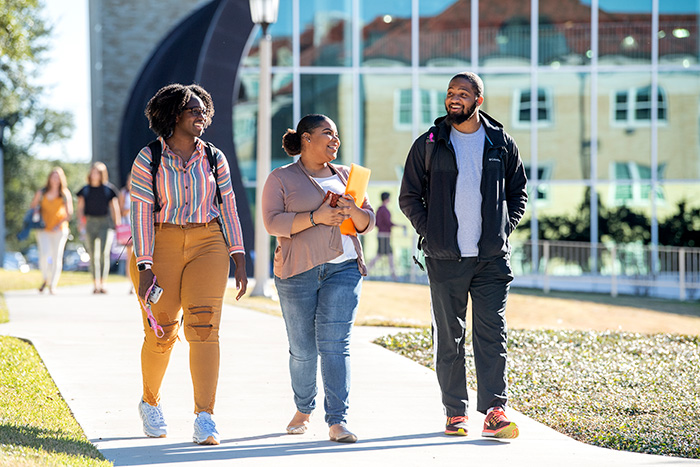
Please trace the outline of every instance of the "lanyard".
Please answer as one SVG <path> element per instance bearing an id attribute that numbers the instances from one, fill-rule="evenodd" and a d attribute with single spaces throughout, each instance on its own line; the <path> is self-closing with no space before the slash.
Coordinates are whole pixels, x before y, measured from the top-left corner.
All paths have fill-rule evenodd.
<path id="1" fill-rule="evenodd" d="M 137 292 L 137 296 L 142 307 L 146 312 L 149 325 L 154 331 L 157 338 L 164 338 L 164 332 L 161 326 L 157 322 L 152 312 L 150 304 L 146 301 L 142 300 Z M 153 281 L 146 293 L 146 297 L 149 297 L 153 288 L 156 283 L 156 275 L 153 276 Z"/>

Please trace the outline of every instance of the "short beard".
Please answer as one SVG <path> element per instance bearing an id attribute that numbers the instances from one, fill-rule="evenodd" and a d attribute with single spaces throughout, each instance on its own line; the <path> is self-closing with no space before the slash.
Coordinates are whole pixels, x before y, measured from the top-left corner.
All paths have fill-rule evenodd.
<path id="1" fill-rule="evenodd" d="M 446 123 L 453 125 L 458 125 L 465 122 L 470 119 L 474 116 L 477 110 L 477 104 L 476 102 L 465 112 L 455 114 L 451 114 L 448 109 L 446 104 L 447 115 L 445 119 Z"/>

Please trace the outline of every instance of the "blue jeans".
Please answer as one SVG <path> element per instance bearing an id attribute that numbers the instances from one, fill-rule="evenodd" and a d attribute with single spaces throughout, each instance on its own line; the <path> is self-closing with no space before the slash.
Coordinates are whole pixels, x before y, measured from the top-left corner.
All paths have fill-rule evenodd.
<path id="1" fill-rule="evenodd" d="M 362 279 L 356 259 L 337 264 L 326 263 L 305 272 L 286 279 L 274 277 L 286 326 L 289 343 L 290 358 L 289 362 L 294 401 L 299 412 L 309 414 L 315 409 L 317 362 L 320 355 L 322 377 L 325 395 L 324 406 L 326 414 L 325 421 L 330 425 L 346 422 L 350 383 L 350 337 L 359 301 Z"/>

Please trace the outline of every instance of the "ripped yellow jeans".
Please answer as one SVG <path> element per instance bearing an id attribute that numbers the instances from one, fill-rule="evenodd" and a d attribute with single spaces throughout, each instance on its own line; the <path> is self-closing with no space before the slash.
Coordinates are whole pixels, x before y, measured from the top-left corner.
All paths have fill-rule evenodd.
<path id="1" fill-rule="evenodd" d="M 214 221 L 207 224 L 189 224 L 185 226 L 170 224 L 156 224 L 155 229 L 155 244 L 153 258 L 153 271 L 157 278 L 157 283 L 164 291 L 159 301 L 151 306 L 153 315 L 164 330 L 164 337 L 158 338 L 150 327 L 144 309 L 142 313 L 145 335 L 141 356 L 143 383 L 143 401 L 156 406 L 160 400 L 162 382 L 180 326 L 184 324 L 184 333 L 190 347 L 190 370 L 193 384 L 195 413 L 206 411 L 213 414 L 219 370 L 219 330 L 222 303 L 229 272 L 229 256 L 220 225 Z M 131 261 L 130 270 L 137 291 L 139 274 L 136 268 L 136 261 Z"/>

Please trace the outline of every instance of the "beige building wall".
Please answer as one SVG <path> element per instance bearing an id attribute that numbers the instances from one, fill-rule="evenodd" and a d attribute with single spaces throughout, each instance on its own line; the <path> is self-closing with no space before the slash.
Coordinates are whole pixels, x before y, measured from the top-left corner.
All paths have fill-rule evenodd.
<path id="1" fill-rule="evenodd" d="M 411 89 L 411 75 L 376 75 L 363 77 L 364 106 L 363 110 L 364 126 L 364 165 L 372 168 L 371 181 L 401 181 L 397 176 L 397 169 L 400 173 L 413 140 L 410 129 L 397 128 L 396 121 L 395 102 L 397 91 L 401 89 Z"/>
<path id="2" fill-rule="evenodd" d="M 180 21 L 210 0 L 89 0 L 90 28 L 92 116 L 92 161 L 104 161 L 109 169 L 112 183 L 118 184 L 118 140 L 122 116 L 135 80 L 158 44 Z"/>

